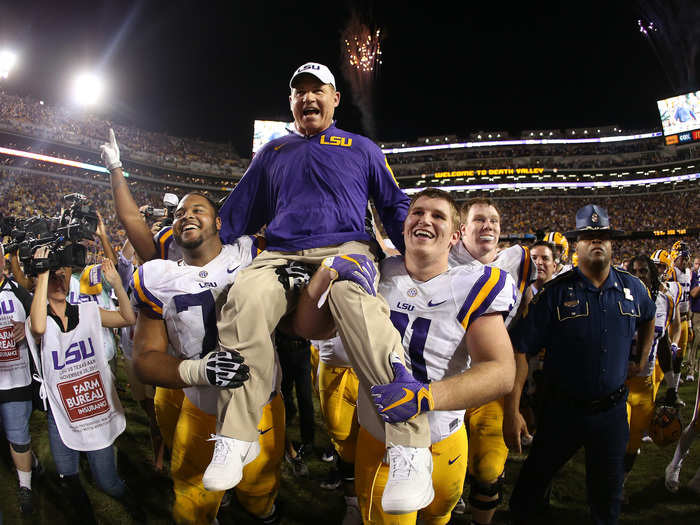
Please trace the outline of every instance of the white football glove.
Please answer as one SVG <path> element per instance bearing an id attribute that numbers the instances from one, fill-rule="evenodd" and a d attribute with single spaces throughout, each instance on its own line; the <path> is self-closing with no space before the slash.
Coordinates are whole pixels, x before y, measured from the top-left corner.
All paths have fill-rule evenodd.
<path id="1" fill-rule="evenodd" d="M 118 147 L 113 129 L 110 127 L 108 141 L 110 142 L 105 143 L 100 146 L 101 152 L 101 157 L 107 169 L 111 171 L 111 170 L 122 167 L 122 163 L 120 161 L 120 152 Z"/>
<path id="2" fill-rule="evenodd" d="M 182 381 L 189 386 L 215 386 L 221 388 L 239 388 L 249 377 L 249 367 L 243 363 L 243 358 L 239 353 L 232 350 L 221 350 L 211 352 L 201 359 L 185 359 L 178 366 L 178 372 Z"/>

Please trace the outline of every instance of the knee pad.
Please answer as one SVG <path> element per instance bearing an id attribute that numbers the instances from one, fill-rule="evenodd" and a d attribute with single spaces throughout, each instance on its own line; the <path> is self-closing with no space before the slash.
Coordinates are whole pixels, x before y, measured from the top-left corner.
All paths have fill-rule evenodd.
<path id="1" fill-rule="evenodd" d="M 475 508 L 481 510 L 491 510 L 497 507 L 501 501 L 502 497 L 501 491 L 504 480 L 504 474 L 502 473 L 494 483 L 483 483 L 473 476 L 469 474 L 469 483 L 471 488 L 470 492 L 469 501 L 470 505 Z M 476 498 L 476 495 L 491 497 L 497 496 L 497 499 L 490 501 L 484 501 Z"/>
<path id="2" fill-rule="evenodd" d="M 31 448 L 31 443 L 25 444 L 27 445 L 21 445 L 10 442 L 10 446 L 13 451 L 17 453 L 24 453 L 30 450 Z"/>

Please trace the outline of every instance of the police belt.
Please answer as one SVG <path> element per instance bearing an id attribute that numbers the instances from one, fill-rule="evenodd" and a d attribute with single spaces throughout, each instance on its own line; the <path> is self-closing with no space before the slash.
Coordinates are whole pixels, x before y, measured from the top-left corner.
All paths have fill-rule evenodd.
<path id="1" fill-rule="evenodd" d="M 628 391 L 628 387 L 624 384 L 612 392 L 600 398 L 592 400 L 582 400 L 571 397 L 570 395 L 555 386 L 550 384 L 547 388 L 548 397 L 553 401 L 565 404 L 576 410 L 590 414 L 594 414 L 604 412 L 614 407 L 622 400 L 626 398 Z"/>

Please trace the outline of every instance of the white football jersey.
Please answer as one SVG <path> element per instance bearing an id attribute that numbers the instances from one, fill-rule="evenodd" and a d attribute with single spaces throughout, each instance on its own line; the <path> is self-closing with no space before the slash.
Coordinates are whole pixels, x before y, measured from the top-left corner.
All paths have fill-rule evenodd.
<path id="1" fill-rule="evenodd" d="M 155 316 L 165 320 L 169 342 L 178 358 L 197 359 L 218 348 L 218 333 L 216 324 L 222 307 L 226 301 L 228 290 L 233 283 L 239 271 L 252 263 L 254 246 L 251 237 L 242 236 L 233 244 L 223 246 L 221 253 L 205 266 L 188 266 L 182 261 L 156 259 L 143 264 L 133 275 L 131 283 L 134 304 L 138 307 L 147 309 Z M 215 414 L 218 389 L 210 387 L 189 387 L 184 389 L 189 400 L 207 413 Z"/>
<path id="2" fill-rule="evenodd" d="M 499 252 L 494 261 L 486 266 L 499 268 L 509 273 L 515 283 L 515 304 L 506 320 L 506 326 L 510 325 L 516 314 L 527 285 L 536 279 L 537 269 L 531 257 L 529 248 L 518 245 L 514 245 Z M 463 266 L 473 271 L 482 269 L 485 265 L 473 257 L 464 246 L 461 241 L 451 249 L 449 261 L 451 266 Z"/>
<path id="3" fill-rule="evenodd" d="M 166 226 L 154 235 L 154 241 L 158 254 L 158 258 L 165 260 L 177 261 L 183 258 L 182 248 L 176 243 L 174 241 L 172 226 Z"/>
<path id="4" fill-rule="evenodd" d="M 348 368 L 352 366 L 347 355 L 347 353 L 340 337 L 337 336 L 330 339 L 322 340 L 312 340 L 311 342 L 319 351 L 319 360 L 326 365 L 334 367 L 341 367 Z"/>
<path id="5" fill-rule="evenodd" d="M 381 267 L 381 278 L 378 291 L 388 302 L 392 322 L 401 335 L 405 352 L 405 360 L 414 377 L 423 382 L 436 381 L 461 373 L 470 367 L 471 360 L 466 344 L 462 343 L 464 335 L 473 321 L 485 314 L 501 312 L 506 316 L 515 304 L 515 284 L 511 276 L 498 268 L 482 267 L 480 271 L 459 267 L 454 267 L 426 282 L 415 281 L 408 274 L 402 257 L 397 256 L 383 260 Z M 450 435 L 460 427 L 464 418 L 464 410 L 449 411 L 432 411 L 428 413 L 431 430 L 431 441 L 435 443 Z M 377 427 L 376 422 L 363 422 L 361 414 L 365 411 L 359 410 L 361 424 L 379 440 L 384 441 L 383 426 Z"/>
<path id="6" fill-rule="evenodd" d="M 678 283 L 680 287 L 680 291 L 681 295 L 678 303 L 679 311 L 682 314 L 688 313 L 690 309 L 690 289 L 691 275 L 689 269 L 682 271 L 674 266 L 670 272 L 671 278 L 670 280 Z"/>
<path id="7" fill-rule="evenodd" d="M 671 295 L 664 290 L 663 285 L 657 294 L 655 303 L 656 307 L 654 330 L 654 337 L 648 360 L 642 366 L 638 376 L 647 377 L 653 373 L 656 361 L 659 340 L 663 337 L 671 323 L 675 303 Z M 632 342 L 631 353 L 632 357 L 636 357 L 636 347 L 637 335 L 636 332 Z"/>
<path id="8" fill-rule="evenodd" d="M 680 312 L 680 305 L 682 301 L 683 295 L 683 290 L 682 285 L 677 281 L 673 280 L 671 281 L 664 281 L 663 283 L 667 289 L 667 293 L 669 293 L 673 300 L 674 305 L 679 306 L 678 312 Z"/>
<path id="9" fill-rule="evenodd" d="M 564 264 L 566 265 L 562 265 L 552 276 L 552 280 L 553 279 L 566 272 L 570 271 L 573 267 L 571 264 Z"/>

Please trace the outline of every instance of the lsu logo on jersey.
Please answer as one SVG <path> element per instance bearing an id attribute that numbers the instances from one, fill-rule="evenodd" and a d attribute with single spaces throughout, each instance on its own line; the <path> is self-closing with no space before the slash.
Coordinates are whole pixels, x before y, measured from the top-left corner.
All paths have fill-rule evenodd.
<path id="1" fill-rule="evenodd" d="M 350 138 L 335 136 L 331 136 L 327 139 L 325 134 L 323 134 L 320 139 L 320 144 L 329 145 L 339 146 L 344 147 L 350 147 L 352 143 L 352 139 Z"/>
<path id="2" fill-rule="evenodd" d="M 409 303 L 399 301 L 396 305 L 396 308 L 409 311 L 413 311 L 415 307 L 415 306 Z"/>
<path id="3" fill-rule="evenodd" d="M 71 344 L 61 356 L 60 352 L 55 350 L 51 352 L 54 370 L 60 370 L 67 366 L 88 358 L 95 355 L 94 347 L 91 338 L 89 338 L 85 341 L 78 341 Z"/>

